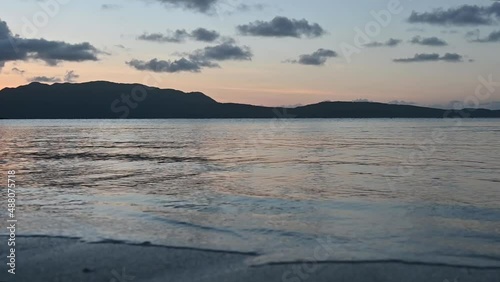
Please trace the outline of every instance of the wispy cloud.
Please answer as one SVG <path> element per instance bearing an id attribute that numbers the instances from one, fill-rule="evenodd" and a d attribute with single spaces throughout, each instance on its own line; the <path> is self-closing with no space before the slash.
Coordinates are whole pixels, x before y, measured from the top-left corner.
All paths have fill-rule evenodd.
<path id="1" fill-rule="evenodd" d="M 218 0 L 152 0 L 154 1 L 162 4 L 169 8 L 172 7 L 176 7 L 194 11 L 202 13 L 209 13 L 214 11 L 215 7 L 220 1 Z"/>
<path id="2" fill-rule="evenodd" d="M 455 53 L 446 53 L 445 55 L 441 56 L 439 54 L 435 53 L 429 54 L 424 53 L 422 54 L 416 54 L 414 57 L 408 58 L 393 59 L 394 62 L 403 63 L 429 62 L 443 61 L 446 62 L 462 62 L 463 60 L 463 56 Z"/>
<path id="3" fill-rule="evenodd" d="M 253 54 L 248 46 L 238 46 L 231 42 L 226 42 L 218 45 L 206 47 L 202 49 L 199 49 L 189 54 L 184 54 L 185 56 L 176 60 L 160 60 L 156 58 L 148 61 L 144 61 L 135 59 L 125 63 L 128 65 L 138 70 L 147 71 L 172 73 L 185 72 L 199 72 L 204 68 L 217 68 L 221 66 L 216 62 L 225 61 L 237 61 L 252 60 Z"/>
<path id="4" fill-rule="evenodd" d="M 56 83 L 61 82 L 61 79 L 56 77 L 38 76 L 34 77 L 33 77 L 26 79 L 30 82 L 34 82 L 49 83 Z"/>
<path id="5" fill-rule="evenodd" d="M 479 37 L 479 33 L 477 33 L 477 38 L 470 41 L 473 41 L 471 42 L 486 43 L 495 43 L 500 42 L 500 30 L 498 31 L 494 31 L 492 32 L 487 36 L 483 38 L 481 38 Z"/>
<path id="6" fill-rule="evenodd" d="M 306 65 L 319 66 L 323 66 L 329 58 L 337 57 L 338 55 L 335 51 L 327 49 L 318 49 L 318 50 L 314 52 L 311 54 L 306 54 L 300 55 L 298 60 L 287 60 L 284 62 L 290 63 Z"/>
<path id="7" fill-rule="evenodd" d="M 423 38 L 419 36 L 415 36 L 409 41 L 413 44 L 415 44 L 427 46 L 447 46 L 448 44 L 447 42 L 442 39 L 440 39 L 436 37 L 431 37 Z"/>
<path id="8" fill-rule="evenodd" d="M 379 42 L 377 41 L 366 44 L 364 46 L 369 48 L 382 47 L 395 47 L 402 43 L 402 40 L 398 39 L 394 39 L 392 38 L 384 42 Z"/>
<path id="9" fill-rule="evenodd" d="M 13 67 L 11 71 L 16 74 L 23 76 L 26 72 L 25 70 L 22 70 L 16 67 Z"/>
<path id="10" fill-rule="evenodd" d="M 113 10 L 118 10 L 122 8 L 122 6 L 121 5 L 111 4 L 102 4 L 101 7 L 102 10 L 108 10 L 106 11 Z"/>
<path id="11" fill-rule="evenodd" d="M 214 30 L 210 30 L 203 28 L 198 28 L 190 32 L 183 29 L 182 30 L 168 31 L 167 34 L 157 33 L 150 33 L 152 34 L 145 33 L 137 37 L 138 40 L 150 41 L 160 43 L 180 43 L 184 42 L 188 39 L 204 42 L 214 42 L 222 36 L 218 32 Z"/>
<path id="12" fill-rule="evenodd" d="M 455 25 L 459 26 L 472 25 L 490 25 L 500 18 L 500 2 L 495 1 L 489 6 L 467 5 L 446 9 L 436 9 L 430 12 L 420 13 L 413 11 L 408 20 L 411 23 L 422 23 L 436 25 Z"/>
<path id="13" fill-rule="evenodd" d="M 74 82 L 81 76 L 77 74 L 76 73 L 74 70 L 69 70 L 71 71 L 67 71 L 64 77 L 64 81 L 67 82 Z"/>

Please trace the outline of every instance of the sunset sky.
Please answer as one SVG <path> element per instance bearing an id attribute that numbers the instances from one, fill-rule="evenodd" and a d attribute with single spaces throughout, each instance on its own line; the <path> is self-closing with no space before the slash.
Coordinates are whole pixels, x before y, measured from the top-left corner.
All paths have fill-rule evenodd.
<path id="1" fill-rule="evenodd" d="M 403 101 L 426 105 L 446 105 L 455 100 L 462 101 L 473 94 L 479 82 L 477 76 L 493 76 L 494 81 L 500 81 L 500 2 L 489 0 L 445 0 L 441 1 L 379 0 L 342 1 L 336 0 L 275 0 L 271 1 L 203 0 L 131 0 L 119 1 L 33 0 L 11 1 L 1 0 L 0 25 L 0 88 L 18 86 L 34 81 L 47 82 L 81 82 L 97 80 L 140 83 L 186 91 L 200 91 L 221 102 L 236 102 L 263 105 L 291 105 L 312 103 L 327 100 L 350 100 L 364 99 L 383 102 Z M 496 91 L 487 101 L 500 101 L 500 92 Z"/>

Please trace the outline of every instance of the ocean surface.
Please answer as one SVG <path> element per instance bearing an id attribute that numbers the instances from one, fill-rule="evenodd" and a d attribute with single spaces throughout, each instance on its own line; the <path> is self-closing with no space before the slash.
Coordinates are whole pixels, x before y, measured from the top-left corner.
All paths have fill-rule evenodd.
<path id="1" fill-rule="evenodd" d="M 472 120 L 456 121 L 431 119 L 319 120 L 73 120 L 0 121 L 0 178 L 5 188 L 7 170 L 17 170 L 17 203 L 18 235 L 46 235 L 80 237 L 89 241 L 111 240 L 226 251 L 253 252 L 259 254 L 252 264 L 305 260 L 324 261 L 375 261 L 390 260 L 488 267 L 500 265 L 500 120 Z M 0 209 L 1 225 L 5 224 L 7 204 Z M 0 234 L 7 234 L 3 227 Z"/>

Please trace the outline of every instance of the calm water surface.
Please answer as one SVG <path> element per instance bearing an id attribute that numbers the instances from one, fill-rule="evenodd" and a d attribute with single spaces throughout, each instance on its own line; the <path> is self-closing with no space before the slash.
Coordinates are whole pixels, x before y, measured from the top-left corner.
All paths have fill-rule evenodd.
<path id="1" fill-rule="evenodd" d="M 500 267 L 500 120 L 471 120 L 460 123 L 441 120 L 152 120 L 129 121 L 87 120 L 65 121 L 48 120 L 43 121 L 0 121 L 0 169 L 4 183 L 6 170 L 18 169 L 18 234 L 76 236 L 90 241 L 108 239 L 222 250 L 251 251 L 261 255 L 253 263 L 262 263 L 316 258 L 326 260 L 398 260 Z M 5 219 L 5 209 L 1 209 L 0 216 Z"/>

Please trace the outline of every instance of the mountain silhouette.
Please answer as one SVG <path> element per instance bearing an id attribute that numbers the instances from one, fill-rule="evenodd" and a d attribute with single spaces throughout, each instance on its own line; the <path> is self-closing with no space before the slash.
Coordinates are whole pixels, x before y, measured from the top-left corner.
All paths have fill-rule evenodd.
<path id="1" fill-rule="evenodd" d="M 105 119 L 126 118 L 144 119 L 151 118 L 290 118 L 457 118 L 500 118 L 500 111 L 481 109 L 447 110 L 407 105 L 398 105 L 368 102 L 325 102 L 292 108 L 278 108 L 231 103 L 220 103 L 200 92 L 187 93 L 172 89 L 163 89 L 137 84 L 123 84 L 101 81 L 76 84 L 68 83 L 58 83 L 50 85 L 35 82 L 15 88 L 6 88 L 0 91 L 0 118 L 5 119 L 92 119 L 101 118 Z"/>

